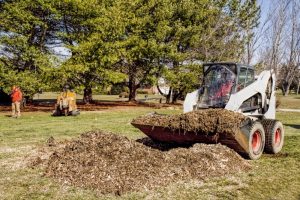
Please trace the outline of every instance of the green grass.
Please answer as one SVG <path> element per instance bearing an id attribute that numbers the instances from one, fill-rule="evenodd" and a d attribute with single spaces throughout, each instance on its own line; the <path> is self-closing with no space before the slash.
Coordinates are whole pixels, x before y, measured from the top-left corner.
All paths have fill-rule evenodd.
<path id="1" fill-rule="evenodd" d="M 286 109 L 300 109 L 300 95 L 290 94 L 292 95 L 287 96 L 283 96 L 280 94 L 278 94 L 277 97 L 280 103 L 279 108 Z"/>
<path id="2" fill-rule="evenodd" d="M 110 110 L 94 112 L 83 112 L 80 116 L 74 117 L 50 117 L 50 113 L 36 112 L 38 113 L 24 113 L 21 119 L 14 119 L 7 117 L 5 113 L 0 113 L 0 199 L 112 199 L 228 199 L 300 199 L 300 113 L 278 113 L 276 117 L 285 124 L 286 136 L 283 151 L 277 155 L 264 155 L 259 161 L 251 161 L 253 168 L 250 172 L 225 177 L 221 177 L 201 182 L 193 180 L 186 183 L 174 183 L 166 187 L 159 188 L 152 191 L 144 191 L 126 194 L 120 197 L 110 196 L 112 195 L 100 196 L 94 191 L 59 184 L 55 180 L 41 176 L 43 173 L 41 169 L 32 169 L 24 166 L 24 160 L 28 154 L 34 153 L 37 148 L 46 142 L 47 138 L 52 136 L 57 140 L 71 139 L 78 136 L 83 132 L 94 129 L 101 129 L 118 133 L 133 139 L 144 137 L 141 133 L 130 125 L 130 121 L 136 116 L 153 111 L 153 109 L 147 108 L 128 108 L 119 110 Z M 169 110 L 154 110 L 166 114 L 182 112 L 179 110 Z"/>

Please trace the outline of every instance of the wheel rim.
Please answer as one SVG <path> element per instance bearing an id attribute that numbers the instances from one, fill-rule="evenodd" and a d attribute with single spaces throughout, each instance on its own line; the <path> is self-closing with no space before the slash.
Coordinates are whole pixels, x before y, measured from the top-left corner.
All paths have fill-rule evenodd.
<path id="1" fill-rule="evenodd" d="M 278 128 L 275 133 L 275 146 L 279 146 L 281 142 L 281 130 Z"/>
<path id="2" fill-rule="evenodd" d="M 252 149 L 254 154 L 259 154 L 260 152 L 261 144 L 262 140 L 260 131 L 258 130 L 256 131 L 255 131 L 252 137 Z"/>

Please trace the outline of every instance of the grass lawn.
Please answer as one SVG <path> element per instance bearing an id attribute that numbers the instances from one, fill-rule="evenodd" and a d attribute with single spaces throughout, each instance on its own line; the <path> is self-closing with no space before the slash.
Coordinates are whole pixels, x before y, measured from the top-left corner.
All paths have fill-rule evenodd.
<path id="1" fill-rule="evenodd" d="M 231 199 L 300 199 L 300 113 L 278 113 L 276 117 L 285 124 L 286 135 L 284 148 L 281 154 L 275 155 L 264 155 L 259 161 L 251 161 L 253 169 L 249 172 L 226 177 L 217 178 L 203 182 L 192 180 L 186 183 L 175 183 L 168 186 L 151 191 L 144 191 L 125 194 L 124 196 L 118 197 L 108 195 L 104 196 L 97 196 L 96 192 L 59 184 L 52 179 L 41 176 L 44 172 L 40 169 L 31 169 L 23 165 L 24 158 L 38 147 L 45 143 L 48 137 L 52 136 L 57 140 L 70 139 L 76 137 L 83 132 L 94 129 L 101 129 L 121 134 L 133 139 L 144 137 L 139 131 L 130 125 L 130 121 L 136 116 L 153 111 L 153 109 L 147 108 L 126 108 L 118 110 L 114 109 L 102 111 L 88 112 L 83 112 L 79 117 L 50 117 L 50 113 L 37 112 L 35 113 L 24 113 L 21 119 L 13 119 L 5 116 L 10 113 L 0 113 L 0 199 L 118 199 Z M 179 110 L 160 109 L 155 111 L 168 114 L 182 112 Z"/>
<path id="2" fill-rule="evenodd" d="M 300 95 L 298 95 L 292 94 L 288 96 L 282 96 L 281 94 L 277 94 L 277 97 L 280 102 L 279 108 L 290 109 L 300 109 Z"/>

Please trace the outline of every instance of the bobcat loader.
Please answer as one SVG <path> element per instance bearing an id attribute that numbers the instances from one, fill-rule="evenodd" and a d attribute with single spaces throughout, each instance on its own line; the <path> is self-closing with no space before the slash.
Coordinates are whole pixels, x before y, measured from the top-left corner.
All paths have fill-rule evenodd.
<path id="1" fill-rule="evenodd" d="M 182 134 L 182 130 L 172 130 L 162 127 L 155 127 L 133 123 L 133 125 L 154 140 L 162 142 L 168 142 L 181 144 L 202 142 L 205 143 L 214 143 L 218 142 L 222 144 L 226 145 L 241 154 L 251 159 L 259 159 L 263 152 L 276 154 L 281 150 L 284 142 L 284 128 L 280 121 L 275 120 L 276 109 L 275 90 L 275 75 L 272 70 L 267 70 L 262 72 L 255 78 L 254 68 L 250 66 L 234 63 L 207 63 L 203 65 L 203 71 L 204 77 L 202 87 L 192 93 L 188 93 L 184 101 L 183 108 L 184 112 L 190 112 L 195 110 L 212 108 L 225 109 L 241 113 L 249 118 L 232 136 L 228 135 L 222 135 L 215 141 L 215 135 L 192 134 L 188 133 Z"/>

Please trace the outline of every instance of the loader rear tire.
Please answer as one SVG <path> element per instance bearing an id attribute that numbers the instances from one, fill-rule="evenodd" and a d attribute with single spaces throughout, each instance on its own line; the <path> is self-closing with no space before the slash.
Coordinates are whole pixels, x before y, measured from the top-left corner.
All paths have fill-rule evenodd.
<path id="1" fill-rule="evenodd" d="M 262 121 L 265 130 L 266 136 L 266 140 L 265 151 L 266 153 L 275 154 L 281 151 L 282 148 L 284 143 L 284 130 L 283 126 L 281 122 L 276 120 L 275 120 L 266 119 Z"/>
<path id="2" fill-rule="evenodd" d="M 265 133 L 263 125 L 259 122 L 255 122 L 250 126 L 249 139 L 249 148 L 248 157 L 253 160 L 259 159 L 261 156 L 264 150 L 265 142 Z"/>

